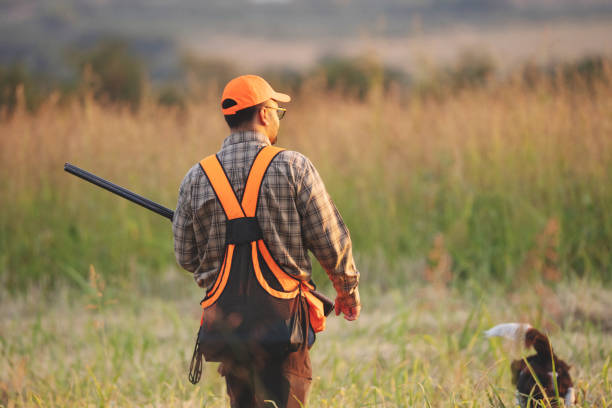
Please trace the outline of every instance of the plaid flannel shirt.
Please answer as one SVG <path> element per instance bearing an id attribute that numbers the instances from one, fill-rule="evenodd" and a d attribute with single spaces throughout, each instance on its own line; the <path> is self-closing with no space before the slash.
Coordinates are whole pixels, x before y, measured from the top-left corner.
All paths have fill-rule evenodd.
<path id="1" fill-rule="evenodd" d="M 263 180 L 257 207 L 257 218 L 263 233 L 264 239 L 272 255 L 282 269 L 289 274 L 311 276 L 311 265 L 308 250 L 312 252 L 326 271 L 343 303 L 348 306 L 359 305 L 358 283 L 360 274 L 355 267 L 349 233 L 313 164 L 303 155 L 294 151 L 282 151 L 272 162 Z M 174 248 L 177 261 L 185 269 L 194 273 L 194 277 L 199 286 L 209 289 L 217 277 L 223 257 L 225 241 L 226 216 L 207 178 L 198 163 L 189 170 L 181 184 L 173 222 Z M 259 150 L 270 143 L 267 137 L 252 131 L 245 131 L 232 134 L 225 139 L 217 155 L 239 200 L 241 199 L 250 167 Z"/>

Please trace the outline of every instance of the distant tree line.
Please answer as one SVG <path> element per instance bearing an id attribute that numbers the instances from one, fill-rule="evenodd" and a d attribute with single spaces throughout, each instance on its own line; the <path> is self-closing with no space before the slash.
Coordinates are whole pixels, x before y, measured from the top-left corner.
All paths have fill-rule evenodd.
<path id="1" fill-rule="evenodd" d="M 218 90 L 231 78 L 241 73 L 236 65 L 228 61 L 186 55 L 181 59 L 182 74 L 174 80 L 156 84 L 148 78 L 145 63 L 131 52 L 126 42 L 115 39 L 105 39 L 86 51 L 72 52 L 67 60 L 77 73 L 73 81 L 63 82 L 29 72 L 24 66 L 18 63 L 0 67 L 0 114 L 10 115 L 21 102 L 28 110 L 33 111 L 53 92 L 58 92 L 65 99 L 83 97 L 86 93 L 101 103 L 138 109 L 146 93 L 152 95 L 158 104 L 181 108 L 189 101 L 210 93 L 211 89 Z M 276 86 L 297 94 L 305 87 L 315 83 L 327 90 L 342 93 L 355 98 L 364 99 L 375 92 L 384 94 L 392 90 L 408 95 L 416 93 L 438 97 L 470 88 L 484 86 L 492 82 L 508 79 L 501 77 L 491 56 L 483 52 L 465 51 L 454 62 L 443 66 L 431 66 L 418 76 L 401 69 L 387 66 L 377 57 L 369 55 L 350 57 L 330 56 L 323 58 L 311 69 L 300 71 L 288 69 L 270 69 L 259 72 Z M 579 82 L 589 85 L 605 79 L 604 71 L 610 67 L 610 58 L 599 55 L 585 57 L 573 62 L 562 62 L 541 66 L 527 63 L 511 77 L 517 77 L 527 85 L 534 85 L 543 79 L 561 80 L 570 86 Z"/>

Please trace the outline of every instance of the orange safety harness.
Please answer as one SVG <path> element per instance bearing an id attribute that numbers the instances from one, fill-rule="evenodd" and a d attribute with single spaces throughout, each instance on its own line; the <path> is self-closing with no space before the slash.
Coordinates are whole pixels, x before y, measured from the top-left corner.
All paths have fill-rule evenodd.
<path id="1" fill-rule="evenodd" d="M 212 155 L 202 160 L 200 164 L 210 183 L 226 215 L 226 242 L 223 260 L 216 280 L 201 303 L 203 311 L 196 345 L 190 367 L 189 379 L 193 384 L 197 383 L 201 377 L 202 357 L 207 361 L 218 361 L 247 359 L 261 350 L 271 355 L 286 353 L 308 345 L 309 329 L 316 333 L 324 330 L 326 315 L 332 310 L 326 310 L 315 289 L 314 283 L 300 280 L 283 271 L 274 260 L 268 249 L 256 217 L 257 206 L 261 184 L 271 162 L 283 149 L 267 145 L 256 155 L 247 179 L 241 203 L 238 199 L 217 156 Z"/>

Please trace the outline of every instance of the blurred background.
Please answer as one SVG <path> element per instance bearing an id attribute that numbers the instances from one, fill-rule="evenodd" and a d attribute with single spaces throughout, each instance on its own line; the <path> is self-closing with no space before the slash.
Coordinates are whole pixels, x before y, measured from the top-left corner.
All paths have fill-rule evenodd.
<path id="1" fill-rule="evenodd" d="M 344 85 L 364 94 L 374 65 L 383 71 L 385 84 L 393 82 L 403 86 L 421 86 L 436 73 L 454 82 L 479 82 L 490 76 L 502 77 L 525 65 L 548 71 L 564 63 L 573 63 L 583 70 L 593 69 L 612 51 L 612 2 L 605 0 L 467 0 L 407 1 L 385 0 L 373 2 L 365 0 L 307 1 L 275 0 L 172 1 L 58 0 L 5 0 L 0 3 L 0 62 L 2 66 L 2 106 L 15 104 L 11 88 L 16 82 L 31 83 L 26 89 L 28 107 L 34 107 L 50 90 L 59 89 L 64 93 L 73 93 L 83 82 L 90 81 L 85 75 L 92 72 L 97 79 L 96 90 L 110 98 L 138 103 L 144 80 L 162 103 L 175 103 L 195 93 L 195 81 L 206 85 L 223 83 L 237 73 L 255 71 L 266 73 L 284 86 L 299 87 L 306 78 L 321 73 L 330 87 Z"/>
<path id="2" fill-rule="evenodd" d="M 365 314 L 353 327 L 331 318 L 313 356 L 316 373 L 311 401 L 312 406 L 504 406 L 514 398 L 507 366 L 514 356 L 500 343 L 483 341 L 480 331 L 503 321 L 526 321 L 548 332 L 558 353 L 572 365 L 582 406 L 607 406 L 612 389 L 608 376 L 612 355 L 612 1 L 597 0 L 308 0 L 0 0 L 0 406 L 225 406 L 223 385 L 211 367 L 206 382 L 197 387 L 186 386 L 186 367 L 199 320 L 198 302 L 204 294 L 175 263 L 169 221 L 62 172 L 67 161 L 174 209 L 180 182 L 193 163 L 218 150 L 228 131 L 218 106 L 222 87 L 232 77 L 250 72 L 264 76 L 275 88 L 294 97 L 281 127 L 278 145 L 305 153 L 315 164 L 351 232 L 360 275 Z M 334 293 L 324 271 L 316 265 L 315 280 L 328 296 Z"/>

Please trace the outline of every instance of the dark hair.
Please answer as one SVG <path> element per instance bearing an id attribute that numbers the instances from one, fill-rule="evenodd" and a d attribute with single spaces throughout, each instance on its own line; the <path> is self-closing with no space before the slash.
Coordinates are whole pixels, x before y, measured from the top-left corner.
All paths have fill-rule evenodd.
<path id="1" fill-rule="evenodd" d="M 249 123 L 253 120 L 256 113 L 264 104 L 266 102 L 239 110 L 235 113 L 231 115 L 225 115 L 224 117 L 229 127 L 232 129 L 238 128 L 244 124 Z M 222 106 L 224 109 L 232 106 L 236 104 L 235 100 L 227 98 L 223 101 Z"/>

